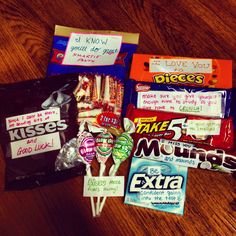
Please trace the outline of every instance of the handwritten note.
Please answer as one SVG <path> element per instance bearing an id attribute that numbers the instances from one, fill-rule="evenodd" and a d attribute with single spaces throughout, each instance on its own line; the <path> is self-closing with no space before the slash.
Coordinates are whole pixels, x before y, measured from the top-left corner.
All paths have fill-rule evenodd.
<path id="1" fill-rule="evenodd" d="M 169 190 L 156 190 L 148 189 L 150 190 L 144 189 L 140 191 L 140 202 L 147 203 L 157 203 L 161 204 L 168 203 L 174 203 L 178 204 L 184 197 L 184 194 L 183 194 L 181 189 Z"/>
<path id="2" fill-rule="evenodd" d="M 215 119 L 217 120 L 188 120 L 187 123 L 187 135 L 219 135 L 220 133 L 221 124 L 221 120 L 219 119 Z"/>
<path id="3" fill-rule="evenodd" d="M 6 118 L 6 126 L 7 130 L 23 127 L 30 126 L 38 124 L 47 122 L 56 121 L 60 120 L 60 108 L 52 108 L 54 109 L 50 109 L 39 111 L 40 112 L 29 113 L 17 116 L 10 117 Z"/>
<path id="4" fill-rule="evenodd" d="M 59 132 L 48 134 L 47 134 L 39 136 L 32 138 L 25 139 L 13 142 L 10 143 L 11 147 L 12 159 L 14 159 L 31 155 L 34 155 L 40 153 L 47 152 L 60 149 L 61 147 Z"/>
<path id="5" fill-rule="evenodd" d="M 150 64 L 149 62 L 150 68 L 150 72 L 164 72 L 168 73 L 173 72 L 192 73 L 212 73 L 212 60 L 210 59 L 193 59 L 187 58 L 189 59 L 150 59 Z"/>
<path id="6" fill-rule="evenodd" d="M 101 196 L 99 197 L 106 196 L 124 196 L 124 176 L 111 176 L 97 177 L 93 177 L 85 176 L 84 179 L 84 186 L 83 195 L 86 197 L 96 197 Z"/>
<path id="7" fill-rule="evenodd" d="M 138 92 L 137 105 L 138 108 L 141 108 L 153 110 L 159 110 L 172 112 L 185 113 L 189 114 L 206 116 L 213 117 L 223 117 L 222 110 L 222 101 L 221 103 L 222 95 L 220 92 L 204 92 L 190 93 L 182 91 L 176 92 L 178 91 L 149 91 L 147 92 Z"/>
<path id="8" fill-rule="evenodd" d="M 122 41 L 122 36 L 118 35 L 107 35 L 97 34 L 75 33 L 71 33 L 62 64 L 67 65 L 73 65 L 92 66 L 109 65 L 113 65 L 119 53 L 121 47 Z"/>

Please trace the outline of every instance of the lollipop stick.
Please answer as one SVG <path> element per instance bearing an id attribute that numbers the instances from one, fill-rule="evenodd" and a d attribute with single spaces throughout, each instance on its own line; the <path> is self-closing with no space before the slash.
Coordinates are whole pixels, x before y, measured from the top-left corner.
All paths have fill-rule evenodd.
<path id="1" fill-rule="evenodd" d="M 101 162 L 100 165 L 99 176 L 103 176 L 106 166 L 105 164 Z M 96 208 L 96 214 L 99 215 L 100 211 L 99 212 L 100 206 L 100 196 L 97 197 Z"/>
<path id="2" fill-rule="evenodd" d="M 95 207 L 94 199 L 91 195 L 90 200 L 92 211 L 92 216 L 95 217 L 96 216 Z M 90 165 L 89 165 L 86 171 L 87 176 L 91 177 L 92 176 L 91 172 Z"/>
<path id="3" fill-rule="evenodd" d="M 112 165 L 109 172 L 109 176 L 115 176 L 116 173 L 121 163 L 119 161 L 119 163 Z M 100 215 L 102 211 L 106 201 L 107 197 L 105 196 L 102 200 L 99 211 L 99 213 Z"/>

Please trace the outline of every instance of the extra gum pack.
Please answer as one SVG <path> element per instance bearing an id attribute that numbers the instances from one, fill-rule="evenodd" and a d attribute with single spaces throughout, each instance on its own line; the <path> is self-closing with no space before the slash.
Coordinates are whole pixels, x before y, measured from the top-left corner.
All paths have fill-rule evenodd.
<path id="1" fill-rule="evenodd" d="M 216 88 L 232 88 L 232 61 L 230 60 L 213 59 L 191 58 L 182 57 L 166 56 L 156 55 L 134 54 L 133 58 L 131 71 L 130 78 L 138 81 L 153 82 L 160 84 L 175 84 L 187 86 L 207 87 Z"/>

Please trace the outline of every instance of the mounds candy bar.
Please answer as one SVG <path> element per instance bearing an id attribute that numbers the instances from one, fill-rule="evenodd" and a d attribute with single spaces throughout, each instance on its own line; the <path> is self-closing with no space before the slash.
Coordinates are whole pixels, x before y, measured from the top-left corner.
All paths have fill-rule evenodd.
<path id="1" fill-rule="evenodd" d="M 171 85 L 166 85 L 153 83 L 143 82 L 138 82 L 130 79 L 126 81 L 124 102 L 123 105 L 124 115 L 128 104 L 133 103 L 135 107 L 144 109 L 155 110 L 178 113 L 182 113 L 201 116 L 220 118 L 224 118 L 229 116 L 230 111 L 231 97 L 232 91 L 224 89 L 203 88 L 191 87 L 182 87 Z"/>
<path id="2" fill-rule="evenodd" d="M 169 163 L 149 160 L 142 158 L 137 158 L 133 157 L 130 168 L 127 186 L 126 190 L 124 203 L 153 209 L 183 215 L 186 189 L 187 177 L 187 167 L 180 166 Z"/>
<path id="3" fill-rule="evenodd" d="M 75 176 L 85 174 L 85 166 L 77 157 L 76 137 L 78 130 L 76 101 L 73 95 L 73 91 L 77 84 L 77 77 L 57 76 L 51 79 L 40 79 L 9 84 L 0 84 L 0 97 L 1 101 L 0 108 L 0 139 L 6 163 L 5 178 L 5 188 L 8 190 L 25 189 L 60 181 Z"/>
<path id="4" fill-rule="evenodd" d="M 156 138 L 148 138 L 144 137 L 137 140 L 134 137 L 135 145 L 133 151 L 133 156 L 141 158 L 149 159 L 171 163 L 182 166 L 204 169 L 216 171 L 220 171 L 230 173 L 236 173 L 236 152 L 225 152 L 224 150 L 217 148 L 218 149 L 213 149 L 205 145 L 198 146 L 194 144 L 163 139 L 159 140 Z"/>
<path id="5" fill-rule="evenodd" d="M 155 111 L 135 108 L 131 103 L 128 107 L 126 117 L 133 121 L 136 127 L 135 132 L 133 136 L 137 143 L 139 139 L 145 137 L 149 138 L 164 139 L 185 142 L 193 144 L 198 144 L 198 146 L 205 145 L 217 148 L 228 149 L 232 149 L 234 145 L 234 129 L 233 125 L 232 118 L 220 119 L 200 117 L 201 116 L 194 116 L 183 114 L 171 113 L 167 112 Z"/>
<path id="6" fill-rule="evenodd" d="M 135 33 L 129 33 L 112 31 L 96 30 L 89 30 L 60 26 L 56 26 L 53 38 L 53 44 L 47 71 L 47 76 L 62 74 L 75 73 L 79 75 L 78 84 L 74 93 L 77 101 L 78 113 L 78 121 L 80 122 L 84 120 L 96 123 L 104 127 L 111 127 L 120 128 L 120 117 L 123 100 L 124 88 L 124 82 L 130 67 L 132 55 L 136 50 L 139 38 L 139 34 Z"/>
<path id="7" fill-rule="evenodd" d="M 153 82 L 160 84 L 175 84 L 187 86 L 205 87 L 214 88 L 225 88 L 227 89 L 232 88 L 232 60 L 211 59 L 195 58 L 180 57 L 168 56 L 156 55 L 134 54 L 131 67 L 130 78 L 138 81 Z"/>

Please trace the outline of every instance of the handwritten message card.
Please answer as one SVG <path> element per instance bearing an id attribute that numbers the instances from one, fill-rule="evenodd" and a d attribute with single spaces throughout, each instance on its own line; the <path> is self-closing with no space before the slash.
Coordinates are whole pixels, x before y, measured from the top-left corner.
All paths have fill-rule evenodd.
<path id="1" fill-rule="evenodd" d="M 61 147 L 59 132 L 48 134 L 38 136 L 33 138 L 24 139 L 19 141 L 11 142 L 10 145 L 11 145 L 12 159 L 14 159 L 31 155 L 39 154 L 40 153 L 47 152 L 60 149 Z"/>
<path id="2" fill-rule="evenodd" d="M 59 132 L 57 130 L 57 122 L 60 121 L 60 108 L 52 108 L 54 109 L 42 110 L 37 112 L 24 114 L 17 116 L 10 117 L 6 118 L 6 125 L 9 135 L 11 141 L 10 145 L 11 149 L 11 153 L 12 159 L 24 157 L 35 154 L 57 150 L 61 148 L 61 144 Z M 63 127 L 66 127 L 65 123 Z"/>
<path id="3" fill-rule="evenodd" d="M 84 179 L 84 186 L 83 195 L 86 197 L 96 197 L 101 196 L 99 197 L 106 196 L 124 196 L 124 176 L 109 176 L 97 177 L 93 177 L 85 176 Z"/>
<path id="4" fill-rule="evenodd" d="M 219 135 L 220 133 L 221 124 L 221 120 L 219 119 L 215 119 L 217 120 L 187 120 L 187 135 Z"/>
<path id="5" fill-rule="evenodd" d="M 182 91 L 179 92 L 175 91 L 150 91 L 146 92 L 138 92 L 137 107 L 146 109 L 155 110 L 160 110 L 172 112 L 185 113 L 195 115 L 199 115 L 213 117 L 219 117 L 219 118 L 223 116 L 222 111 L 222 101 L 221 103 L 222 95 L 220 92 L 204 92 L 190 93 Z"/>
<path id="6" fill-rule="evenodd" d="M 122 36 L 118 35 L 107 35 L 97 34 L 75 33 L 71 33 L 62 64 L 67 65 L 73 65 L 92 66 L 109 65 L 113 65 L 119 53 L 121 47 L 122 41 Z"/>
<path id="7" fill-rule="evenodd" d="M 43 110 L 42 111 L 31 113 L 24 114 L 17 116 L 10 117 L 6 118 L 6 126 L 7 130 L 13 129 L 16 128 L 25 127 L 34 125 L 47 122 L 56 121 L 60 120 L 60 108 L 55 108 L 51 109 Z"/>
<path id="8" fill-rule="evenodd" d="M 168 73 L 173 72 L 192 73 L 212 73 L 212 60 L 210 59 L 193 59 L 187 58 L 189 59 L 150 59 L 150 64 L 149 62 L 150 68 L 150 72 L 164 72 Z"/>

